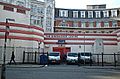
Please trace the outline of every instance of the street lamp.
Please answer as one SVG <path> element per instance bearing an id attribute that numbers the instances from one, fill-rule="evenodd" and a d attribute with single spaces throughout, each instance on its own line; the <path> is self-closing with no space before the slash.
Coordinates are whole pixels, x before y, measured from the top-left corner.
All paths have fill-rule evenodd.
<path id="1" fill-rule="evenodd" d="M 84 66 L 85 64 L 85 30 L 84 32 Z"/>
<path id="2" fill-rule="evenodd" d="M 6 25 L 5 32 L 5 36 L 4 47 L 3 60 L 2 66 L 1 69 L 1 79 L 5 79 L 6 72 L 5 74 L 6 67 L 5 65 L 6 55 L 6 48 L 7 38 L 9 34 L 9 31 L 10 29 L 8 25 Z M 6 20 L 6 24 L 8 24 L 8 21 L 16 21 L 13 19 L 7 18 Z"/>
<path id="3" fill-rule="evenodd" d="M 40 52 L 40 46 L 41 42 L 38 42 L 38 52 Z"/>

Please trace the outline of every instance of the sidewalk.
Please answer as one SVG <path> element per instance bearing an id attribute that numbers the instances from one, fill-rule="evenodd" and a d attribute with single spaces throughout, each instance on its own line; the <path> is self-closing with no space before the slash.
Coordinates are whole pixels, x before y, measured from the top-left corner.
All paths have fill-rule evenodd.
<path id="1" fill-rule="evenodd" d="M 40 65 L 28 64 L 20 64 L 16 65 L 12 64 L 10 65 L 6 65 L 7 68 L 40 68 L 44 67 L 44 65 Z M 0 65 L 0 67 L 1 67 L 1 66 Z"/>
<path id="2" fill-rule="evenodd" d="M 111 66 L 79 66 L 87 69 L 113 69 L 120 70 L 120 66 L 115 66 L 117 67 Z"/>

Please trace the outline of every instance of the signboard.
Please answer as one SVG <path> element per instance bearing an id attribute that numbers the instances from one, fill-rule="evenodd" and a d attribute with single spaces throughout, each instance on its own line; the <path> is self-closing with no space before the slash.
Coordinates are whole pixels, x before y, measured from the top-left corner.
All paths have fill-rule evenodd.
<path id="1" fill-rule="evenodd" d="M 65 42 L 65 40 L 58 40 L 59 45 L 60 44 L 64 44 Z"/>

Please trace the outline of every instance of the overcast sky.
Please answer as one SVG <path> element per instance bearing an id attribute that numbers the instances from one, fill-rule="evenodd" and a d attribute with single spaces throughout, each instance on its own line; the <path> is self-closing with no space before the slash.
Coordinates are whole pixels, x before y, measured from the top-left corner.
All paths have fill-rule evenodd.
<path id="1" fill-rule="evenodd" d="M 59 8 L 66 8 L 79 9 L 86 9 L 86 5 L 100 4 L 106 4 L 107 6 L 107 8 L 116 8 L 120 7 L 120 0 L 55 0 L 56 2 L 56 7 Z"/>

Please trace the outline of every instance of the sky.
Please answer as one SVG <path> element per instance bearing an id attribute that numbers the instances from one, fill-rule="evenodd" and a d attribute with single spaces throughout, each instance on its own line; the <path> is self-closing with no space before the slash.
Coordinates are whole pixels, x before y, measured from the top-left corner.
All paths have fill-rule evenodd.
<path id="1" fill-rule="evenodd" d="M 55 4 L 56 8 L 62 8 L 75 9 L 86 9 L 86 5 L 90 5 L 99 4 L 106 4 L 106 7 L 109 8 L 120 8 L 120 0 L 55 0 L 56 4 L 56 6 Z"/>

